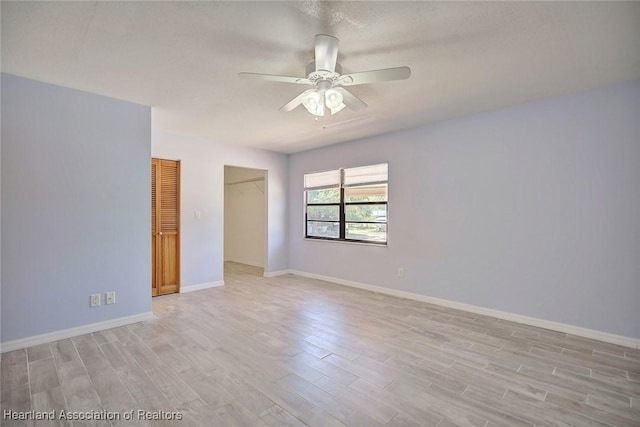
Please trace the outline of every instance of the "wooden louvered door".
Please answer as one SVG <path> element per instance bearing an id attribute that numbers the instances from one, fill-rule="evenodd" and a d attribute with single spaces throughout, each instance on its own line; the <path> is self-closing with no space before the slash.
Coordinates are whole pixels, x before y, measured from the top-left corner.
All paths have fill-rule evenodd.
<path id="1" fill-rule="evenodd" d="M 151 168 L 152 216 L 152 234 L 151 238 L 152 252 L 152 296 L 179 292 L 179 219 L 180 215 L 179 206 L 180 162 L 153 158 Z"/>

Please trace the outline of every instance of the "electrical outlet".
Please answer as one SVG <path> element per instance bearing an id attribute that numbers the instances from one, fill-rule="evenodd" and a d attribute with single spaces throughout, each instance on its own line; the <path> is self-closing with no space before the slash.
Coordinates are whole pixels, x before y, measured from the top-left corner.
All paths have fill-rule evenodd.
<path id="1" fill-rule="evenodd" d="M 95 307 L 100 306 L 100 294 L 92 294 L 90 297 L 90 307 Z"/>
<path id="2" fill-rule="evenodd" d="M 398 268 L 398 271 L 397 276 L 400 278 L 404 278 L 404 269 L 405 268 L 402 267 Z"/>
<path id="3" fill-rule="evenodd" d="M 116 301 L 115 296 L 115 292 L 107 292 L 105 296 L 105 304 L 109 305 L 111 304 L 115 304 Z"/>

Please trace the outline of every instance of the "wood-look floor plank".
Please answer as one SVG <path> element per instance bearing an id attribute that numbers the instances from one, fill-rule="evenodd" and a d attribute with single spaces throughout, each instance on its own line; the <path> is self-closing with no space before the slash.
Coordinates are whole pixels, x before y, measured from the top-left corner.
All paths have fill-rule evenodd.
<path id="1" fill-rule="evenodd" d="M 42 344 L 27 348 L 27 352 L 28 362 L 33 362 L 39 360 L 53 357 L 53 352 L 52 354 L 50 342 L 45 344 Z"/>
<path id="2" fill-rule="evenodd" d="M 0 364 L 5 365 L 9 365 L 23 363 L 27 363 L 27 349 L 21 349 L 17 350 L 11 351 L 1 354 Z"/>
<path id="3" fill-rule="evenodd" d="M 332 354 L 322 359 L 332 364 L 355 375 L 381 387 L 384 387 L 392 382 L 393 378 L 387 376 L 383 373 L 372 370 L 354 360 L 346 359 L 336 354 Z"/>
<path id="4" fill-rule="evenodd" d="M 79 355 L 71 339 L 65 339 L 51 343 L 51 348 L 53 356 L 55 361 L 58 365 L 63 363 L 70 362 L 75 360 L 79 360 Z"/>
<path id="5" fill-rule="evenodd" d="M 227 371 L 223 372 L 219 371 L 212 375 L 212 378 L 219 384 L 240 404 L 254 414 L 259 416 L 274 405 L 274 402 L 256 388 L 244 380 L 243 378 L 236 375 L 231 371 Z"/>
<path id="6" fill-rule="evenodd" d="M 536 415 L 536 419 L 538 423 L 544 422 L 550 425 L 561 425 L 600 426 L 606 424 L 589 417 L 581 413 L 577 413 L 563 406 L 552 404 L 548 401 L 543 402 L 525 395 L 510 390 L 505 394 L 504 399 L 508 401 L 513 401 L 519 409 L 532 412 Z"/>
<path id="7" fill-rule="evenodd" d="M 175 373 L 169 368 L 160 366 L 162 367 L 154 367 L 146 372 L 152 382 L 168 400 L 172 405 L 176 407 L 188 402 L 199 398 L 198 394 L 187 384 L 181 376 Z"/>
<path id="8" fill-rule="evenodd" d="M 399 396 L 386 389 L 385 389 L 361 379 L 348 386 L 370 397 L 372 404 L 386 404 L 399 412 L 408 416 L 418 425 L 429 426 L 435 426 L 441 421 L 443 417 L 435 413 L 433 409 L 425 405 L 423 401 L 416 401 L 410 395 L 408 400 L 406 396 Z"/>
<path id="9" fill-rule="evenodd" d="M 430 382 L 444 387 L 456 393 L 460 394 L 469 386 L 468 382 L 460 379 L 451 375 L 445 370 L 443 370 L 434 365 L 431 365 L 423 359 L 405 355 L 399 357 L 395 357 L 385 362 L 396 368 L 401 369 L 412 375 Z"/>
<path id="10" fill-rule="evenodd" d="M 366 414 L 356 410 L 347 418 L 345 424 L 351 427 L 382 427 L 386 425 L 386 424 L 381 423 Z"/>
<path id="11" fill-rule="evenodd" d="M 306 425 L 292 415 L 285 411 L 284 409 L 277 405 L 273 405 L 268 409 L 261 414 L 261 419 L 268 425 L 272 427 L 303 427 Z"/>
<path id="12" fill-rule="evenodd" d="M 575 388 L 568 382 L 563 382 L 562 379 L 550 373 L 541 373 L 534 370 L 528 370 L 525 366 L 515 372 L 489 363 L 485 370 L 494 374 L 505 381 L 512 381 L 518 384 L 519 390 L 530 388 L 530 394 L 537 394 L 539 390 L 544 390 L 566 396 L 576 401 L 586 401 L 587 393 L 581 388 Z"/>
<path id="13" fill-rule="evenodd" d="M 84 366 L 89 374 L 93 373 L 98 374 L 112 368 L 110 364 L 98 345 L 90 334 L 73 338 L 72 341 L 77 351 Z"/>
<path id="14" fill-rule="evenodd" d="M 126 326 L 115 328 L 109 330 L 117 339 L 122 345 L 127 345 L 131 343 L 139 342 L 140 338 L 132 331 Z"/>
<path id="15" fill-rule="evenodd" d="M 325 376 L 341 384 L 346 385 L 350 384 L 359 378 L 358 376 L 327 361 L 321 358 L 318 358 L 310 354 L 304 352 L 290 358 L 291 361 L 296 364 L 301 363 L 305 364 L 313 368 L 324 376 Z M 361 357 L 356 360 L 360 361 Z"/>
<path id="16" fill-rule="evenodd" d="M 594 394 L 589 394 L 587 401 L 587 405 L 631 420 L 640 419 L 640 410 L 631 407 L 631 399 L 628 400 L 616 398 Z"/>
<path id="17" fill-rule="evenodd" d="M 222 369 L 222 368 L 210 352 L 199 348 L 189 348 L 181 347 L 181 352 L 191 364 L 194 368 L 182 371 L 183 373 L 193 369 L 196 369 L 201 372 L 208 374 Z"/>
<path id="18" fill-rule="evenodd" d="M 145 371 L 137 367 L 128 367 L 120 370 L 116 371 L 118 376 L 140 408 L 152 411 L 170 411 L 175 409 L 168 400 L 153 383 Z"/>
<path id="19" fill-rule="evenodd" d="M 483 426 L 486 422 L 486 418 L 479 416 L 468 408 L 464 408 L 455 404 L 444 398 L 438 398 L 427 392 L 430 386 L 425 388 L 420 381 L 402 379 L 394 382 L 385 388 L 385 390 L 397 396 L 399 396 L 418 407 L 423 406 L 444 419 L 460 426 Z"/>
<path id="20" fill-rule="evenodd" d="M 32 394 L 32 406 L 34 410 L 43 413 L 49 413 L 53 410 L 55 415 L 54 419 L 40 420 L 35 424 L 39 427 L 42 426 L 62 426 L 66 427 L 72 425 L 71 420 L 64 420 L 59 418 L 60 411 L 67 410 L 66 404 L 63 392 L 61 387 L 57 386 L 37 393 Z"/>
<path id="21" fill-rule="evenodd" d="M 323 377 L 313 383 L 318 387 L 337 398 L 338 400 L 347 404 L 351 407 L 358 410 L 368 418 L 370 417 L 380 424 L 385 424 L 398 414 L 398 412 L 385 404 L 381 403 L 377 405 L 371 405 L 366 395 L 334 381 L 327 377 Z M 355 418 L 362 419 L 364 418 L 356 416 Z M 349 419 L 354 419 L 350 415 Z"/>
<path id="22" fill-rule="evenodd" d="M 214 409 L 233 401 L 234 399 L 224 388 L 211 377 L 195 369 L 191 369 L 181 373 L 180 375 L 181 379 L 187 383 L 190 388 L 194 390 L 201 400 L 205 402 L 208 406 Z"/>
<path id="23" fill-rule="evenodd" d="M 166 340 L 158 341 L 151 344 L 150 347 L 162 360 L 164 365 L 171 366 L 171 369 L 177 372 L 181 372 L 196 366 Z"/>
<path id="24" fill-rule="evenodd" d="M 344 423 L 317 407 L 313 407 L 308 413 L 304 414 L 301 418 L 304 424 L 310 427 L 347 427 Z"/>
<path id="25" fill-rule="evenodd" d="M 102 331 L 99 331 L 92 334 L 94 339 L 98 345 L 103 344 L 105 344 L 104 343 L 116 341 L 117 339 L 116 335 L 110 330 L 106 330 Z"/>
<path id="26" fill-rule="evenodd" d="M 631 397 L 640 397 L 640 386 L 628 380 L 617 377 L 601 376 L 593 371 L 591 376 L 578 374 L 557 368 L 553 374 L 579 387 L 589 394 L 602 395 L 615 399 L 623 401 L 627 401 Z"/>
<path id="27" fill-rule="evenodd" d="M 21 411 L 55 408 L 74 411 L 177 410 L 183 415 L 183 421 L 152 420 L 73 422 L 73 426 L 234 426 L 255 425 L 278 426 L 460 426 L 577 425 L 640 426 L 640 350 L 628 348 L 463 311 L 375 293 L 293 275 L 265 278 L 259 268 L 233 263 L 225 263 L 225 287 L 153 298 L 153 320 L 5 353 L 0 358 L 0 393 L 2 409 Z M 34 423 L 3 420 L 2 425 L 30 426 Z"/>
<path id="28" fill-rule="evenodd" d="M 87 376 L 87 372 L 85 367 L 82 363 L 79 357 L 77 360 L 73 360 L 66 362 L 57 364 L 56 366 L 60 383 L 63 384 L 66 382 L 82 376 Z"/>
<path id="29" fill-rule="evenodd" d="M 134 342 L 124 347 L 124 351 L 130 355 L 136 362 L 146 370 L 164 366 L 162 359 L 149 348 L 146 344 Z"/>
<path id="30" fill-rule="evenodd" d="M 83 411 L 101 409 L 100 400 L 90 380 L 89 376 L 85 374 L 62 382 L 62 389 L 69 411 Z"/>
<path id="31" fill-rule="evenodd" d="M 243 362 L 236 356 L 225 349 L 221 348 L 217 348 L 209 352 L 218 365 L 226 371 L 235 373 L 240 376 L 252 375 L 256 370 Z"/>
<path id="32" fill-rule="evenodd" d="M 53 358 L 48 358 L 46 359 L 41 359 L 28 363 L 29 370 L 30 390 L 32 394 L 37 393 L 51 389 L 60 385 L 58 376 Z"/>
<path id="33" fill-rule="evenodd" d="M 246 409 L 236 401 L 233 401 L 217 408 L 215 412 L 221 420 L 229 426 L 254 426 L 259 427 L 266 426 L 263 420 Z"/>
<path id="34" fill-rule="evenodd" d="M 124 346 L 118 341 L 111 342 L 106 342 L 100 345 L 99 347 L 112 368 L 116 370 L 135 365 L 136 361 L 130 352 L 126 351 Z"/>
<path id="35" fill-rule="evenodd" d="M 345 347 L 343 347 L 330 341 L 320 338 L 314 335 L 310 335 L 305 338 L 305 341 L 329 351 L 345 359 L 350 360 L 354 360 L 361 355 Z"/>
<path id="36" fill-rule="evenodd" d="M 640 419 L 630 419 L 618 415 L 589 405 L 585 402 L 582 402 L 568 398 L 567 397 L 550 392 L 544 401 L 570 411 L 579 416 L 584 416 L 586 417 L 607 425 L 621 427 L 637 427 Z"/>
<path id="37" fill-rule="evenodd" d="M 5 364 L 4 357 L 2 361 L 1 371 L 0 392 L 4 393 L 5 392 L 24 385 L 28 385 L 29 381 L 28 367 L 26 360 L 26 354 L 23 362 L 10 363 L 8 360 Z"/>
<path id="38" fill-rule="evenodd" d="M 7 410 L 17 412 L 25 412 L 32 409 L 32 396 L 31 396 L 28 383 L 15 387 L 11 389 L 2 389 L 2 395 L 1 406 L 3 410 Z"/>
<path id="39" fill-rule="evenodd" d="M 182 419 L 174 424 L 181 426 L 194 427 L 208 426 L 213 427 L 228 427 L 228 424 L 219 418 L 212 408 L 200 400 L 192 400 L 177 407 L 177 411 L 181 414 Z"/>
<path id="40" fill-rule="evenodd" d="M 424 393 L 434 399 L 456 408 L 461 412 L 467 414 L 472 414 L 476 417 L 481 417 L 489 421 L 499 424 L 511 426 L 533 426 L 535 423 L 525 419 L 520 412 L 511 410 L 505 410 L 505 406 L 500 399 L 492 399 L 490 405 L 483 404 L 465 394 L 459 395 L 447 389 L 436 384 L 432 384 Z"/>
<path id="41" fill-rule="evenodd" d="M 91 379 L 92 384 L 101 402 L 102 407 L 107 410 L 121 413 L 133 409 L 137 409 L 133 399 L 131 395 L 118 375 L 114 372 L 106 372 L 102 374 L 92 376 Z"/>
<path id="42" fill-rule="evenodd" d="M 277 382 L 290 391 L 300 396 L 328 414 L 343 422 L 345 421 L 355 408 L 348 405 L 342 400 L 335 397 L 316 386 L 301 378 L 294 374 L 289 374 Z"/>
<path id="43" fill-rule="evenodd" d="M 415 420 L 402 413 L 400 413 L 391 420 L 386 424 L 389 427 L 414 427 L 418 425 Z M 437 424 L 437 427 L 446 426 L 443 423 L 444 419 Z M 450 426 L 456 426 L 455 424 L 451 423 Z"/>
<path id="44" fill-rule="evenodd" d="M 278 383 L 256 373 L 243 379 L 275 403 L 297 418 L 300 419 L 312 409 L 313 405 L 303 398 L 287 389 Z"/>
<path id="45" fill-rule="evenodd" d="M 476 370 L 461 363 L 456 363 L 451 369 L 454 373 L 454 375 L 466 378 L 470 385 L 478 387 L 486 390 L 490 388 L 498 390 L 500 395 L 504 395 L 507 389 L 512 390 L 539 400 L 544 400 L 548 390 L 539 387 L 535 387 L 525 378 L 520 375 L 517 371 L 503 370 L 501 375 L 490 370 Z"/>

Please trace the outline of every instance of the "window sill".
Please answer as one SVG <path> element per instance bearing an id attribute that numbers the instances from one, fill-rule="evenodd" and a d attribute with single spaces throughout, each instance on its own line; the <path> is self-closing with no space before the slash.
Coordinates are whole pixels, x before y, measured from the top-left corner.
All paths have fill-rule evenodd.
<path id="1" fill-rule="evenodd" d="M 371 243 L 355 241 L 343 240 L 320 239 L 304 237 L 303 236 L 303 240 L 308 241 L 328 243 L 335 244 L 344 244 L 357 245 L 361 245 L 369 247 L 373 247 L 388 248 L 388 242 L 384 243 Z"/>

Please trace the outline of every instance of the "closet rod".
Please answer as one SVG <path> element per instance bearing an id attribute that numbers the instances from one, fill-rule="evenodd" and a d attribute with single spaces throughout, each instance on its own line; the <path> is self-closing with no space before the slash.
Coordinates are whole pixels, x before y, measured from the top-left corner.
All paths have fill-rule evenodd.
<path id="1" fill-rule="evenodd" d="M 260 181 L 264 181 L 264 178 L 262 177 L 258 178 L 256 178 L 239 181 L 230 183 L 226 183 L 225 185 L 233 185 L 245 183 L 256 182 Z"/>

